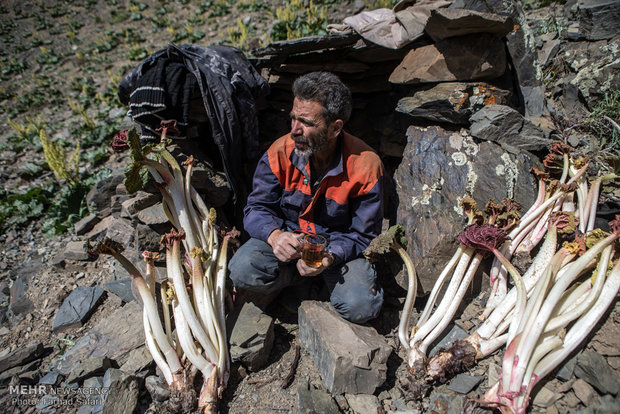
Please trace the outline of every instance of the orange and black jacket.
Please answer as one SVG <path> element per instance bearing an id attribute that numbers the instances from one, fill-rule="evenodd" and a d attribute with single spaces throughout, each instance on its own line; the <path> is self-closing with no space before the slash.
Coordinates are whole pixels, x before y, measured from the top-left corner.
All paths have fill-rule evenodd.
<path id="1" fill-rule="evenodd" d="M 324 235 L 328 240 L 327 250 L 334 255 L 336 264 L 349 261 L 360 256 L 371 240 L 380 233 L 383 214 L 383 166 L 377 154 L 360 139 L 344 132 L 339 135 L 337 148 L 328 171 L 313 195 L 310 178 L 310 167 L 308 159 L 299 157 L 294 151 L 294 142 L 288 134 L 275 141 L 259 161 L 254 177 L 253 188 L 244 211 L 244 225 L 251 237 L 266 241 L 271 233 L 277 229 L 288 231 L 300 230 L 304 232 Z"/>

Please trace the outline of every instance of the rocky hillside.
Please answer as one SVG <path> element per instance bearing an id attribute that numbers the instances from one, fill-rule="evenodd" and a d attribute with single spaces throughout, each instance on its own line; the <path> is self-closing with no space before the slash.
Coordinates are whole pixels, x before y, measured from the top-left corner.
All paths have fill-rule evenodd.
<path id="1" fill-rule="evenodd" d="M 327 37 L 286 41 L 287 37 L 326 34 L 326 25 L 381 5 L 374 1 L 317 1 L 311 4 L 266 0 L 178 2 L 89 0 L 69 3 L 4 1 L 0 9 L 2 29 L 0 102 L 4 127 L 0 133 L 1 186 L 0 210 L 0 408 L 10 412 L 81 412 L 158 412 L 169 397 L 163 378 L 145 347 L 140 304 L 135 300 L 128 274 L 113 259 L 88 256 L 85 242 L 106 235 L 122 243 L 137 264 L 141 250 L 159 250 L 158 237 L 170 228 L 155 190 L 128 194 L 122 182 L 128 156 L 110 151 L 113 135 L 132 125 L 115 91 L 121 79 L 143 59 L 170 43 L 227 44 L 241 48 L 270 86 L 271 93 L 258 103 L 261 149 L 287 128 L 291 80 L 307 70 L 333 70 L 352 88 L 356 105 L 348 130 L 367 140 L 381 155 L 392 181 L 385 221 L 403 223 L 420 279 L 414 322 L 439 270 L 455 250 L 455 236 L 464 226 L 464 215 L 455 208 L 466 193 L 481 203 L 510 196 L 527 207 L 535 201 L 537 188 L 529 167 L 541 167 L 549 143 L 562 141 L 589 158 L 588 176 L 595 177 L 618 170 L 620 152 L 619 29 L 620 2 L 576 2 L 547 5 L 468 1 L 455 1 L 450 8 L 467 12 L 436 12 L 407 44 L 395 50 L 375 43 L 364 33 L 343 29 Z M 435 384 L 423 400 L 412 399 L 404 366 L 405 355 L 396 333 L 405 295 L 405 276 L 395 256 L 382 264 L 386 303 L 380 317 L 368 326 L 356 327 L 343 322 L 319 302 L 306 302 L 294 317 L 276 301 L 264 312 L 249 303 L 228 316 L 233 367 L 220 410 L 231 413 L 300 412 L 358 413 L 459 412 L 466 398 L 478 398 L 497 380 L 502 353 L 498 351 L 445 385 Z M 615 300 L 582 347 L 534 390 L 530 412 L 618 412 L 620 381 L 620 308 Z M 231 207 L 226 175 L 217 166 L 217 157 L 207 152 L 195 169 L 195 185 L 230 225 L 240 222 Z M 473 332 L 488 296 L 488 278 L 483 273 L 471 288 L 450 329 L 433 350 Z M 601 226 L 620 212 L 618 181 L 603 184 L 598 207 Z M 174 151 L 180 159 L 203 150 L 202 145 L 183 142 Z M 42 385 L 46 388 L 15 389 L 17 385 Z"/>

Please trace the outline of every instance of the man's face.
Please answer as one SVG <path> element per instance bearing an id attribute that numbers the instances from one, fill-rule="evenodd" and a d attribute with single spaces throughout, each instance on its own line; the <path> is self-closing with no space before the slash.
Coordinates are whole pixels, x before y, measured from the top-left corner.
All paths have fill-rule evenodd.
<path id="1" fill-rule="evenodd" d="M 295 143 L 295 151 L 297 155 L 304 158 L 308 158 L 317 152 L 327 147 L 330 141 L 330 137 L 328 131 L 328 126 L 325 121 L 322 114 L 323 105 L 315 101 L 307 101 L 294 98 L 293 107 L 290 114 L 291 120 L 291 136 Z"/>

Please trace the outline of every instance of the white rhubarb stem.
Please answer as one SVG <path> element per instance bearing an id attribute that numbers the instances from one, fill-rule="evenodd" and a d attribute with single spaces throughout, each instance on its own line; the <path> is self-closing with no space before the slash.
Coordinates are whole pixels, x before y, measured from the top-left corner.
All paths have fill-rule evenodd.
<path id="1" fill-rule="evenodd" d="M 153 337 L 153 332 L 151 328 L 146 309 L 143 309 L 143 324 L 145 332 L 145 343 L 155 362 L 162 372 L 166 381 L 168 385 L 172 384 L 173 378 L 172 373 L 168 364 L 165 360 L 158 347 L 157 346 Z"/>
<path id="2" fill-rule="evenodd" d="M 457 291 L 464 274 L 473 255 L 474 251 L 472 248 L 467 248 L 465 247 L 458 264 L 454 272 L 447 289 L 440 303 L 429 319 L 424 324 L 416 326 L 418 327 L 411 340 L 411 344 L 410 348 L 416 347 L 435 327 L 442 318 L 453 299 Z"/>
<path id="3" fill-rule="evenodd" d="M 168 277 L 172 279 L 178 301 L 182 311 L 193 334 L 196 338 L 207 355 L 209 360 L 214 361 L 218 358 L 214 351 L 215 345 L 206 334 L 192 306 L 185 284 L 182 272 L 182 267 L 180 261 L 180 241 L 175 239 L 172 244 L 172 248 L 168 248 L 166 254 L 166 258 L 168 273 Z"/>
<path id="4" fill-rule="evenodd" d="M 427 321 L 433 309 L 440 291 L 448 276 L 461 257 L 466 248 L 462 245 L 460 243 L 458 249 L 444 268 L 434 284 L 428 299 L 422 313 L 417 322 L 417 326 L 420 326 Z"/>
<path id="5" fill-rule="evenodd" d="M 535 374 L 541 379 L 547 375 L 577 347 L 580 343 L 586 339 L 589 333 L 597 324 L 599 320 L 605 313 L 610 304 L 615 300 L 620 288 L 620 260 L 618 260 L 606 280 L 600 295 L 594 305 L 582 316 L 577 320 L 566 334 L 562 348 L 548 355 L 540 361 L 535 370 Z"/>
<path id="6" fill-rule="evenodd" d="M 476 254 L 473 258 L 467 270 L 460 283 L 455 295 L 452 298 L 445 312 L 442 312 L 440 321 L 423 341 L 419 348 L 421 352 L 425 353 L 430 345 L 445 329 L 451 321 L 465 294 L 482 260 L 482 254 Z"/>
<path id="7" fill-rule="evenodd" d="M 409 349 L 409 324 L 411 313 L 417 294 L 417 276 L 415 268 L 411 259 L 404 249 L 399 245 L 394 248 L 400 256 L 406 266 L 408 278 L 408 285 L 407 294 L 400 321 L 398 331 L 398 336 L 401 344 L 407 352 Z"/>
<path id="8" fill-rule="evenodd" d="M 545 332 L 549 332 L 565 326 L 585 312 L 599 296 L 606 278 L 606 273 L 613 251 L 613 246 L 608 245 L 602 253 L 599 262 L 596 278 L 592 287 L 587 294 L 586 298 L 575 306 L 561 313 L 557 316 L 549 320 L 545 328 Z M 591 284 L 591 281 L 586 282 Z"/>
<path id="9" fill-rule="evenodd" d="M 520 387 L 527 364 L 536 344 L 542 333 L 551 313 L 560 298 L 570 283 L 581 273 L 581 269 L 593 259 L 597 257 L 605 247 L 617 239 L 620 234 L 611 234 L 586 251 L 581 257 L 576 260 L 568 267 L 564 276 L 556 281 L 546 298 L 531 329 L 523 331 L 524 335 L 521 343 L 519 347 L 520 351 L 518 357 L 518 361 L 511 379 L 511 391 L 517 391 L 513 387 Z"/>

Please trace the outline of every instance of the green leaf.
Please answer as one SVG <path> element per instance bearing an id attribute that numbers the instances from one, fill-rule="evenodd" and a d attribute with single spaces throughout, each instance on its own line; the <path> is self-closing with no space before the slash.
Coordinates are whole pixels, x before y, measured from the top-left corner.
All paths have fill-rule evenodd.
<path id="1" fill-rule="evenodd" d="M 144 167 L 140 164 L 134 161 L 125 172 L 125 177 L 124 182 L 126 189 L 129 194 L 132 194 L 143 188 L 143 183 L 141 171 Z"/>

